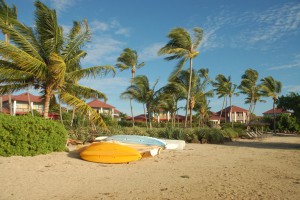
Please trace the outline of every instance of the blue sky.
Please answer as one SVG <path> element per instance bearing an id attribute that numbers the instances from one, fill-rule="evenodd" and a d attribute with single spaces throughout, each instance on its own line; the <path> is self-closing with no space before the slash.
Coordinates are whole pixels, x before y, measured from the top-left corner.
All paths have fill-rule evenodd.
<path id="1" fill-rule="evenodd" d="M 57 11 L 59 23 L 67 31 L 72 25 L 73 20 L 80 20 L 87 19 L 93 34 L 91 42 L 85 46 L 88 56 L 81 62 L 84 67 L 100 65 L 115 65 L 117 58 L 125 47 L 138 51 L 140 62 L 144 61 L 146 65 L 137 71 L 137 75 L 147 75 L 152 84 L 159 78 L 158 89 L 166 84 L 169 75 L 174 69 L 176 62 L 167 62 L 161 57 L 157 56 L 157 51 L 168 42 L 167 34 L 175 27 L 182 27 L 189 31 L 196 27 L 202 27 L 204 31 L 204 37 L 200 49 L 200 53 L 193 63 L 194 69 L 209 68 L 210 77 L 214 78 L 219 74 L 230 76 L 235 84 L 239 84 L 243 73 L 249 68 L 257 70 L 261 78 L 272 75 L 276 80 L 281 81 L 283 85 L 282 94 L 286 95 L 290 92 L 300 92 L 300 4 L 299 0 L 255 0 L 251 1 L 233 0 L 228 1 L 216 0 L 187 0 L 183 1 L 177 0 L 153 0 L 149 1 L 143 0 L 115 0 L 111 1 L 85 0 L 42 0 L 45 4 Z M 122 112 L 130 114 L 129 102 L 120 98 L 120 94 L 128 87 L 131 74 L 130 70 L 118 72 L 114 78 L 110 75 L 100 78 L 80 81 L 82 85 L 88 86 L 103 92 L 107 95 L 109 104 L 113 105 Z M 33 0 L 5 0 L 9 5 L 14 4 L 18 7 L 18 19 L 27 25 L 33 26 L 34 10 Z M 267 98 L 265 103 L 258 103 L 255 112 L 258 116 L 272 107 L 272 100 Z M 216 97 L 211 99 L 211 111 L 219 111 L 222 106 L 222 100 Z M 233 98 L 233 105 L 239 106 L 248 109 L 249 105 L 244 104 L 244 94 Z M 134 107 L 134 115 L 143 113 L 142 106 L 135 102 Z"/>

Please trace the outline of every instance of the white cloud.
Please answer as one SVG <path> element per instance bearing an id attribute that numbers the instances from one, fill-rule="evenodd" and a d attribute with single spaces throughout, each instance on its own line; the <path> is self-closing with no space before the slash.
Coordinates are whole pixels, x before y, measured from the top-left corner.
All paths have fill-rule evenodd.
<path id="1" fill-rule="evenodd" d="M 94 39 L 87 45 L 86 50 L 88 55 L 83 59 L 83 61 L 93 65 L 105 65 L 109 64 L 110 65 L 114 65 L 116 61 L 116 60 L 125 45 L 126 44 L 113 38 L 109 36 L 97 36 L 92 38 Z"/>
<path id="2" fill-rule="evenodd" d="M 142 50 L 139 56 L 140 57 L 139 60 L 143 62 L 146 61 L 157 59 L 160 57 L 157 56 L 157 52 L 160 51 L 158 50 L 164 46 L 164 44 L 162 43 L 157 43 L 153 44 L 147 47 Z"/>
<path id="3" fill-rule="evenodd" d="M 296 55 L 294 61 L 292 63 L 281 65 L 275 66 L 271 66 L 273 67 L 268 68 L 268 70 L 277 70 L 286 69 L 295 68 L 299 68 L 300 66 L 300 54 L 298 55 Z"/>
<path id="4" fill-rule="evenodd" d="M 73 6 L 76 2 L 76 0 L 50 0 L 51 4 L 58 13 L 62 11 L 64 11 L 69 8 Z"/>
<path id="5" fill-rule="evenodd" d="M 91 22 L 91 26 L 90 27 L 93 32 L 109 32 L 109 31 L 117 35 L 129 36 L 130 34 L 130 29 L 123 27 L 117 20 L 113 20 L 106 22 L 101 21 L 97 20 L 95 20 Z"/>
<path id="6" fill-rule="evenodd" d="M 252 44 L 260 42 L 274 42 L 280 39 L 285 36 L 293 34 L 300 32 L 299 30 L 300 24 L 300 3 L 289 3 L 284 5 L 279 7 L 280 6 L 273 7 L 261 13 L 253 13 L 247 17 L 254 23 L 254 30 L 250 30 L 247 34 L 249 43 L 253 43 Z"/>
<path id="7" fill-rule="evenodd" d="M 284 86 L 283 89 L 284 89 L 288 92 L 300 92 L 300 85 L 287 85 L 289 86 Z"/>

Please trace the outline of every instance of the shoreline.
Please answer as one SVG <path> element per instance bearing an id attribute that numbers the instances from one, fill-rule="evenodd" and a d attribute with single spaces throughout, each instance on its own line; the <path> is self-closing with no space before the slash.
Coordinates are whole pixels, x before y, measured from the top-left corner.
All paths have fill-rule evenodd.
<path id="1" fill-rule="evenodd" d="M 163 150 L 159 156 L 148 158 L 127 164 L 105 164 L 88 162 L 80 159 L 79 154 L 73 151 L 54 153 L 30 157 L 15 156 L 11 157 L 0 157 L 0 200 L 31 199 L 227 199 L 300 199 L 300 135 L 278 135 L 255 139 L 240 139 L 220 145 L 206 144 L 187 144 L 185 150 Z"/>

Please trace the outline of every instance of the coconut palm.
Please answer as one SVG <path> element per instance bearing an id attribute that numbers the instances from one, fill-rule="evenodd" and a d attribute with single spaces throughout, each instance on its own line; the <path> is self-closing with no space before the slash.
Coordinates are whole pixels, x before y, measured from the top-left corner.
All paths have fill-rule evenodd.
<path id="1" fill-rule="evenodd" d="M 232 83 L 231 81 L 228 85 L 228 94 L 230 102 L 230 116 L 232 127 L 233 128 L 232 112 L 232 97 L 235 96 L 239 96 L 239 94 L 237 91 L 236 93 L 237 85 Z"/>
<path id="2" fill-rule="evenodd" d="M 216 93 L 218 96 L 218 98 L 223 98 L 223 102 L 222 107 L 220 114 L 220 120 L 222 115 L 224 107 L 227 105 L 227 96 L 228 98 L 230 88 L 229 88 L 231 84 L 231 79 L 230 75 L 227 79 L 224 75 L 221 74 L 218 74 L 216 77 L 214 83 L 213 81 L 213 86 L 215 87 L 214 91 L 216 91 Z M 226 114 L 225 112 L 225 116 L 227 115 Z M 225 120 L 226 123 L 226 116 Z M 226 112 L 226 109 L 225 111 Z"/>
<path id="3" fill-rule="evenodd" d="M 8 19 L 17 19 L 17 9 L 15 5 L 12 5 L 11 9 L 7 4 L 6 4 L 4 0 L 1 0 L 0 3 L 0 17 L 7 26 L 12 26 L 9 22 L 10 20 Z M 12 110 L 11 93 L 12 92 L 8 91 L 8 103 L 10 115 L 12 115 L 13 114 Z M 5 41 L 8 45 L 9 43 L 10 37 L 8 33 L 4 32 Z M 0 97 L 1 104 L 1 108 L 0 112 L 2 112 L 2 94 Z"/>
<path id="4" fill-rule="evenodd" d="M 172 124 L 172 127 L 175 126 L 176 114 L 177 111 L 178 113 L 178 101 L 182 100 L 186 98 L 186 92 L 185 94 L 186 88 L 182 87 L 182 85 L 178 84 L 175 82 L 169 82 L 167 85 L 159 89 L 159 94 L 160 102 L 159 107 L 167 111 L 170 111 Z"/>
<path id="5" fill-rule="evenodd" d="M 276 131 L 276 126 L 275 121 L 276 123 L 275 112 L 275 105 L 278 99 L 278 96 L 281 92 L 282 87 L 282 83 L 279 81 L 275 80 L 272 76 L 269 76 L 262 79 L 261 80 L 261 93 L 263 96 L 270 97 L 273 99 L 273 128 L 274 134 Z"/>
<path id="6" fill-rule="evenodd" d="M 179 72 L 176 77 L 172 79 L 172 84 L 173 84 L 179 89 L 180 89 L 185 96 L 186 97 L 189 90 L 190 89 L 190 101 L 186 103 L 188 103 L 187 107 L 188 111 L 190 115 L 190 127 L 192 127 L 192 112 L 194 108 L 195 104 L 195 96 L 197 92 L 197 85 L 199 81 L 199 76 L 194 72 L 196 71 L 192 70 L 192 79 L 191 84 L 192 82 L 191 88 L 189 88 L 190 71 L 188 70 L 183 70 Z"/>
<path id="7" fill-rule="evenodd" d="M 238 87 L 241 93 L 246 95 L 245 102 L 250 104 L 249 108 L 247 121 L 250 122 L 252 113 L 253 113 L 256 105 L 257 101 L 260 101 L 261 98 L 260 89 L 261 86 L 257 84 L 258 79 L 259 75 L 257 71 L 250 68 L 245 71 L 246 72 L 242 75 L 242 79 L 240 84 Z"/>
<path id="8" fill-rule="evenodd" d="M 75 69 L 79 62 L 87 53 L 80 49 L 90 38 L 90 31 L 86 20 L 80 23 L 80 31 L 72 37 L 68 36 L 66 40 L 62 33 L 63 33 L 62 27 L 57 24 L 56 11 L 50 9 L 39 1 L 35 1 L 36 8 L 35 15 L 35 28 L 33 29 L 25 25 L 14 19 L 10 19 L 10 23 L 12 27 L 6 25 L 3 20 L 0 20 L 0 26 L 1 30 L 9 34 L 14 45 L 8 45 L 0 40 L 0 54 L 2 58 L 6 58 L 8 60 L 0 59 L 0 72 L 5 83 L 9 82 L 13 83 L 11 90 L 14 92 L 25 88 L 31 85 L 35 88 L 41 90 L 45 101 L 44 108 L 44 118 L 48 117 L 49 106 L 51 98 L 56 94 L 59 96 L 60 100 L 70 105 L 74 106 L 81 112 L 89 115 L 91 120 L 100 126 L 106 127 L 100 115 L 89 106 L 85 102 L 78 98 L 77 93 L 87 98 L 93 97 L 96 98 L 102 98 L 104 95 L 99 91 L 86 87 L 74 84 L 74 80 L 78 80 L 85 77 L 96 76 L 99 74 L 106 74 L 111 71 L 114 71 L 114 68 L 110 66 L 97 66 L 84 69 Z M 0 94 L 4 94 L 8 92 L 8 84 L 0 86 Z"/>
<path id="9" fill-rule="evenodd" d="M 189 60 L 190 75 L 189 79 L 189 83 L 186 101 L 186 110 L 185 123 L 185 127 L 187 127 L 187 116 L 189 105 L 193 103 L 190 99 L 191 95 L 192 79 L 193 59 L 200 53 L 197 50 L 202 40 L 203 35 L 203 31 L 200 27 L 193 28 L 194 34 L 194 38 L 192 38 L 190 34 L 185 29 L 181 28 L 175 28 L 170 31 L 168 35 L 169 41 L 167 44 L 158 51 L 158 55 L 171 55 L 165 58 L 168 61 L 172 60 L 179 59 L 179 61 L 174 70 L 170 76 L 170 80 L 176 77 L 183 67 L 187 60 Z M 192 122 L 192 115 L 190 115 L 190 122 Z"/>
<path id="10" fill-rule="evenodd" d="M 199 80 L 196 87 L 195 98 L 195 105 L 194 110 L 198 113 L 199 119 L 199 127 L 204 124 L 209 115 L 208 114 L 210 109 L 209 104 L 208 98 L 213 97 L 213 90 L 210 90 L 206 91 L 206 87 L 210 84 L 212 83 L 212 81 L 209 77 L 209 70 L 207 69 L 201 68 L 198 72 L 199 77 L 198 81 Z"/>
<path id="11" fill-rule="evenodd" d="M 119 57 L 118 56 L 116 67 L 119 68 L 121 71 L 132 68 L 131 69 L 132 77 L 132 79 L 135 78 L 136 69 L 138 69 L 144 66 L 146 64 L 143 62 L 140 63 L 139 64 L 137 51 L 133 50 L 132 50 L 129 48 L 125 48 Z M 130 106 L 132 119 L 133 127 L 134 125 L 134 120 L 132 103 L 132 99 L 130 97 Z"/>
<path id="12" fill-rule="evenodd" d="M 144 112 L 146 119 L 149 119 L 149 127 L 152 128 L 151 118 L 151 114 L 153 113 L 156 102 L 157 104 L 156 98 L 158 94 L 158 91 L 155 91 L 155 88 L 158 82 L 158 81 L 155 82 L 152 88 L 150 88 L 150 84 L 148 79 L 147 76 L 138 76 L 132 79 L 132 85 L 127 88 L 126 91 L 121 94 L 121 98 L 131 98 L 136 101 L 143 104 L 144 110 Z M 148 117 L 146 117 L 146 112 L 148 113 Z"/>

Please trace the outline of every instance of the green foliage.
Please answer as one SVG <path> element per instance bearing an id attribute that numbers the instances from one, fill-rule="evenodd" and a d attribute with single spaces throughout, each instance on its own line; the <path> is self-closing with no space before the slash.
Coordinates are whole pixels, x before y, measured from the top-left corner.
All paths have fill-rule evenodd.
<path id="1" fill-rule="evenodd" d="M 283 115 L 281 116 L 277 116 L 276 119 L 276 126 L 277 130 L 282 131 L 300 131 L 300 125 L 298 121 L 297 121 L 295 116 Z M 270 124 L 268 128 L 268 130 L 273 130 L 273 122 L 274 124 L 272 117 L 264 117 L 262 121 Z"/>
<path id="2" fill-rule="evenodd" d="M 11 116 L 0 114 L 0 156 L 11 156 L 15 155 L 26 156 L 31 156 L 48 153 L 56 151 L 64 151 L 66 142 L 67 135 L 66 131 L 62 125 L 54 121 L 44 119 L 39 117 L 25 116 Z"/>
<path id="3" fill-rule="evenodd" d="M 276 126 L 278 130 L 283 131 L 300 131 L 300 127 L 295 117 L 286 115 L 283 115 L 279 117 L 276 120 Z"/>
<path id="4" fill-rule="evenodd" d="M 207 143 L 218 144 L 220 143 L 224 143 L 224 137 L 221 130 L 213 128 L 203 128 L 201 129 L 194 129 L 194 134 L 197 136 L 198 140 L 202 142 L 204 140 L 206 140 Z"/>
<path id="5" fill-rule="evenodd" d="M 277 104 L 279 108 L 283 108 L 285 110 L 293 110 L 293 115 L 296 116 L 298 122 L 300 122 L 300 94 L 292 92 L 289 95 L 285 96 L 283 96 L 279 97 L 278 102 L 278 104 Z"/>
<path id="6" fill-rule="evenodd" d="M 223 128 L 223 133 L 224 137 L 231 138 L 238 138 L 239 136 L 239 134 L 235 129 L 231 128 L 225 128 L 224 130 Z"/>

